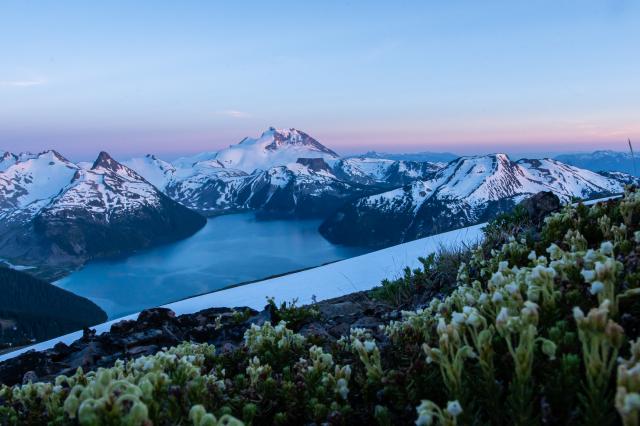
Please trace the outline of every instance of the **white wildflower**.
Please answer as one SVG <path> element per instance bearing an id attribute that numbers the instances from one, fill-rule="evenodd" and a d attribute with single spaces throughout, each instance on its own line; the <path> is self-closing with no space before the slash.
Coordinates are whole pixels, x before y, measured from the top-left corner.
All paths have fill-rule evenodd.
<path id="1" fill-rule="evenodd" d="M 614 247 L 612 243 L 610 241 L 606 241 L 602 243 L 601 242 L 600 251 L 604 254 L 609 256 L 613 255 L 613 251 Z"/>
<path id="2" fill-rule="evenodd" d="M 519 289 L 518 285 L 515 283 L 511 283 L 507 285 L 506 284 L 505 288 L 510 294 L 515 295 L 517 292 L 518 294 Z"/>
<path id="3" fill-rule="evenodd" d="M 338 379 L 338 380 L 336 384 L 337 386 L 337 390 L 338 394 L 343 398 L 341 399 L 347 400 L 348 394 L 349 392 L 347 380 L 343 378 Z"/>
<path id="4" fill-rule="evenodd" d="M 583 311 L 577 306 L 573 308 L 573 316 L 576 321 L 580 321 L 584 319 L 585 317 Z"/>
<path id="5" fill-rule="evenodd" d="M 507 321 L 508 321 L 509 317 L 508 309 L 506 307 L 502 307 L 498 314 L 496 318 L 496 325 L 500 327 L 506 325 Z"/>
<path id="6" fill-rule="evenodd" d="M 456 325 L 464 324 L 466 320 L 466 316 L 463 314 L 458 312 L 454 312 L 453 314 L 452 312 L 452 319 L 453 323 L 458 324 Z"/>
<path id="7" fill-rule="evenodd" d="M 376 349 L 376 343 L 370 340 L 368 340 L 364 342 L 364 347 L 367 353 L 371 353 L 372 352 Z"/>
<path id="8" fill-rule="evenodd" d="M 599 281 L 595 281 L 591 283 L 590 292 L 592 295 L 596 295 L 601 293 L 604 291 L 605 287 L 603 283 Z"/>
<path id="9" fill-rule="evenodd" d="M 581 274 L 586 282 L 589 283 L 595 280 L 596 276 L 596 272 L 592 270 L 583 270 L 582 269 Z"/>
<path id="10" fill-rule="evenodd" d="M 637 410 L 640 410 L 640 394 L 636 393 L 631 393 L 626 395 L 624 399 L 623 406 L 623 412 L 630 413 Z"/>
<path id="11" fill-rule="evenodd" d="M 462 408 L 460 404 L 457 400 L 453 401 L 449 401 L 447 404 L 447 411 L 451 416 L 456 417 L 462 413 Z"/>

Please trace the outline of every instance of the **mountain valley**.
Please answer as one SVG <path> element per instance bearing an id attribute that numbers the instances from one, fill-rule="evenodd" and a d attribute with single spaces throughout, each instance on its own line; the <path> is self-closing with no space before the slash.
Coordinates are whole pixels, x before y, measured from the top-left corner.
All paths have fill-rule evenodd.
<path id="1" fill-rule="evenodd" d="M 486 220 L 510 209 L 524 198 L 540 191 L 551 191 L 567 201 L 621 193 L 625 184 L 637 182 L 637 178 L 622 172 L 597 173 L 550 159 L 522 159 L 514 162 L 505 154 L 462 157 L 449 161 L 419 161 L 420 155 L 445 160 L 452 154 L 387 155 L 372 152 L 362 156 L 343 157 L 304 132 L 294 129 L 276 129 L 271 127 L 256 138 L 247 138 L 218 152 L 207 152 L 169 162 L 152 154 L 119 162 L 103 151 L 93 163 L 74 163 L 52 150 L 39 153 L 3 154 L 0 159 L 0 258 L 12 264 L 36 267 L 32 272 L 47 278 L 59 277 L 93 259 L 125 255 L 147 248 L 188 237 L 204 226 L 206 217 L 253 211 L 261 219 L 311 218 L 324 220 L 319 231 L 332 243 L 371 247 L 382 247 Z"/>

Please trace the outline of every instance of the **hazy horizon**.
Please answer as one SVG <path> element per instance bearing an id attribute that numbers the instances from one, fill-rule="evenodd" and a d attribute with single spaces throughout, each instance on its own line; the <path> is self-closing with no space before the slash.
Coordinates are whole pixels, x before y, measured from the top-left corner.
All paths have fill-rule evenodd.
<path id="1" fill-rule="evenodd" d="M 278 2 L 210 3 L 110 2 L 106 4 L 79 2 L 4 2 L 0 7 L 0 44 L 3 49 L 3 65 L 0 69 L 0 148 L 12 151 L 37 151 L 53 147 L 71 158 L 89 158 L 102 149 L 120 158 L 150 153 L 168 157 L 221 149 L 247 136 L 256 137 L 269 126 L 299 128 L 340 153 L 351 154 L 371 150 L 392 152 L 449 151 L 460 155 L 489 152 L 554 153 L 610 149 L 624 151 L 627 138 L 640 140 L 640 57 L 636 52 L 640 33 L 640 4 L 626 0 L 517 3 L 505 1 L 467 1 L 452 3 L 410 2 L 395 5 L 387 2 Z"/>
<path id="2" fill-rule="evenodd" d="M 335 149 L 336 147 L 319 140 L 319 142 L 335 151 L 341 156 L 345 157 L 362 155 L 371 152 L 391 154 L 418 154 L 422 153 L 439 154 L 449 154 L 461 156 L 478 155 L 497 153 L 505 153 L 514 159 L 525 158 L 533 158 L 554 157 L 559 155 L 568 154 L 590 153 L 601 150 L 608 150 L 620 152 L 628 152 L 628 146 L 625 140 L 615 145 L 603 146 L 596 146 L 592 149 L 544 150 L 527 150 L 517 146 L 502 146 L 506 149 L 477 148 L 455 149 L 456 144 L 450 144 L 451 149 L 445 150 L 429 149 L 429 146 L 408 146 L 406 150 L 401 147 L 393 147 L 378 149 L 374 147 L 369 149 L 362 147 L 351 149 Z M 75 154 L 71 152 L 67 152 L 55 146 L 43 146 L 37 149 L 29 150 L 12 150 L 0 145 L 0 153 L 7 151 L 16 154 L 23 152 L 37 153 L 52 149 L 57 151 L 70 160 L 76 162 L 93 162 L 100 152 L 104 151 L 121 161 L 150 154 L 155 155 L 166 161 L 173 161 L 179 158 L 192 156 L 204 152 L 214 152 L 240 142 L 244 138 L 240 138 L 235 142 L 229 143 L 203 150 L 190 150 L 157 152 L 151 151 L 124 151 L 112 150 L 105 146 L 96 146 L 95 150 L 81 154 Z M 259 137 L 261 132 L 248 137 Z"/>

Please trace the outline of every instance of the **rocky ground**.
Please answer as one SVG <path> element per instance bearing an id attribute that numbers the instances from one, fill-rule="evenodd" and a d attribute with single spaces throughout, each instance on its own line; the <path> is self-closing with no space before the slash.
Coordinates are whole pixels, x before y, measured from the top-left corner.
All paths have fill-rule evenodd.
<path id="1" fill-rule="evenodd" d="M 276 322 L 280 320 L 277 309 L 268 304 L 261 312 L 248 308 L 211 308 L 196 313 L 177 316 L 170 309 L 156 308 L 143 311 L 136 320 L 123 320 L 113 325 L 108 333 L 98 335 L 86 328 L 83 337 L 70 345 L 59 343 L 54 347 L 42 352 L 30 351 L 0 364 L 0 382 L 9 385 L 39 380 L 48 381 L 61 374 L 72 375 L 79 366 L 85 371 L 112 366 L 117 359 L 129 359 L 156 353 L 164 347 L 174 346 L 183 341 L 213 344 L 222 351 L 235 350 L 242 341 L 245 330 L 253 324 L 261 325 L 266 321 Z M 400 316 L 400 312 L 385 303 L 373 300 L 367 293 L 361 292 L 318 303 L 311 307 L 316 313 L 300 320 L 295 324 L 296 331 L 306 336 L 324 337 L 328 341 L 334 341 L 344 335 L 348 335 L 352 327 L 368 328 L 377 333 L 378 326 Z"/>

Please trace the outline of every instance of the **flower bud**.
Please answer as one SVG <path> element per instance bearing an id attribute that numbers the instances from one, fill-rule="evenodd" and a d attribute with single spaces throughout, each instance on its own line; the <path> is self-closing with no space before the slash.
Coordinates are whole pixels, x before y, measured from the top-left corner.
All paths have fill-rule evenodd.
<path id="1" fill-rule="evenodd" d="M 460 415 L 463 411 L 461 406 L 459 402 L 457 400 L 453 401 L 449 401 L 447 404 L 447 411 L 451 416 L 456 417 Z"/>
<path id="2" fill-rule="evenodd" d="M 553 341 L 546 339 L 545 338 L 542 342 L 542 351 L 549 359 L 550 360 L 554 360 L 555 358 L 556 349 L 557 349 L 556 345 Z"/>
<path id="3" fill-rule="evenodd" d="M 143 403 L 138 401 L 132 406 L 130 411 L 129 416 L 133 424 L 141 424 L 147 420 L 148 420 L 148 411 L 147 406 Z"/>
<path id="4" fill-rule="evenodd" d="M 601 293 L 603 292 L 605 288 L 604 284 L 600 281 L 593 281 L 590 286 L 590 290 L 589 290 L 592 295 L 596 295 Z"/>
<path id="5" fill-rule="evenodd" d="M 75 395 L 71 394 L 67 398 L 64 403 L 63 409 L 71 419 L 74 419 L 80 403 L 78 399 Z"/>
<path id="6" fill-rule="evenodd" d="M 204 406 L 197 404 L 199 405 L 194 405 L 190 410 L 189 414 L 189 418 L 193 423 L 195 425 L 199 425 L 203 417 L 205 416 L 206 412 Z"/>
<path id="7" fill-rule="evenodd" d="M 619 349 L 622 345 L 625 336 L 623 328 L 618 324 L 611 320 L 609 320 L 605 329 L 605 333 L 610 343 L 614 348 Z"/>

